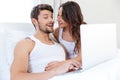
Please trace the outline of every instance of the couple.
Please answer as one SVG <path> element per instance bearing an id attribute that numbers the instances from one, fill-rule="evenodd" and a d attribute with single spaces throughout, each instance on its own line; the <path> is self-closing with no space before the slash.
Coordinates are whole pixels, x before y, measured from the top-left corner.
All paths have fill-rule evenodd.
<path id="1" fill-rule="evenodd" d="M 14 58 L 13 62 L 11 66 L 11 80 L 47 80 L 52 77 L 56 75 L 62 74 L 67 72 L 75 70 L 77 67 L 77 69 L 81 68 L 82 60 L 81 62 L 80 41 L 80 25 L 83 24 L 84 24 L 83 19 L 83 17 L 79 6 L 76 2 L 70 1 L 67 2 L 62 4 L 59 8 L 59 10 L 57 18 L 59 26 L 54 32 L 53 27 L 53 23 L 54 25 L 53 16 L 53 10 L 51 6 L 47 4 L 41 4 L 34 7 L 31 13 L 31 20 L 36 30 L 36 33 L 32 36 L 30 36 L 24 39 L 17 43 L 17 44 L 14 51 Z M 54 36 L 59 43 L 58 43 L 53 40 L 49 38 L 49 33 L 52 33 L 52 31 Z"/>

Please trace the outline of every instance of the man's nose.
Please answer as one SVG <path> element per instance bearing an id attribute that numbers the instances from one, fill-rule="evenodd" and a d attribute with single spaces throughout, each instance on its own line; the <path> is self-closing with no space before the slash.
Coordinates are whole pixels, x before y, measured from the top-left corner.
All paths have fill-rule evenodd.
<path id="1" fill-rule="evenodd" d="M 54 23 L 54 19 L 52 18 L 49 20 L 53 23 Z"/>

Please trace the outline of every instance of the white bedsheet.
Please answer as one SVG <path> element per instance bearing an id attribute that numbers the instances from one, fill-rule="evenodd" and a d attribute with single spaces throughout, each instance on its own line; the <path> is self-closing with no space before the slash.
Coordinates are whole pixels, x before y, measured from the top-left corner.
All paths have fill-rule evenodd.
<path id="1" fill-rule="evenodd" d="M 63 75 L 56 76 L 48 80 L 120 80 L 120 53 L 117 57 L 108 61 L 98 65 L 85 71 L 81 72 L 80 70 L 73 72 L 67 73 Z"/>
<path id="2" fill-rule="evenodd" d="M 93 67 L 93 68 L 87 70 L 82 72 L 80 70 L 68 73 L 62 75 L 56 76 L 48 80 L 120 80 L 120 54 L 119 56 L 113 59 L 98 65 Z M 0 65 L 0 80 L 10 80 L 10 74 L 9 69 L 10 71 L 9 66 L 6 66 L 8 65 L 4 63 L 1 67 Z"/>

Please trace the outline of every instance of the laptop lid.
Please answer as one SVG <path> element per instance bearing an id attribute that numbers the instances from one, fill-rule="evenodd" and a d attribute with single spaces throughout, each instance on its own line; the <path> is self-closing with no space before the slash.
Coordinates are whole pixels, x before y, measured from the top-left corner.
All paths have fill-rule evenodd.
<path id="1" fill-rule="evenodd" d="M 85 70 L 96 65 L 106 61 L 114 57 L 116 54 L 117 47 L 116 42 L 117 42 L 116 37 L 116 24 L 88 24 L 86 25 L 81 25 L 80 29 L 81 39 L 81 44 L 82 60 L 82 69 Z"/>

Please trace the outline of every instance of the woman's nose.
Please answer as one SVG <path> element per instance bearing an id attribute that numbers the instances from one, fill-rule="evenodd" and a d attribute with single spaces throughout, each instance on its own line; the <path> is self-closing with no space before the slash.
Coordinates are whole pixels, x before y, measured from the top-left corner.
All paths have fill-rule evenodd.
<path id="1" fill-rule="evenodd" d="M 60 21 L 60 17 L 57 17 L 57 21 Z"/>

